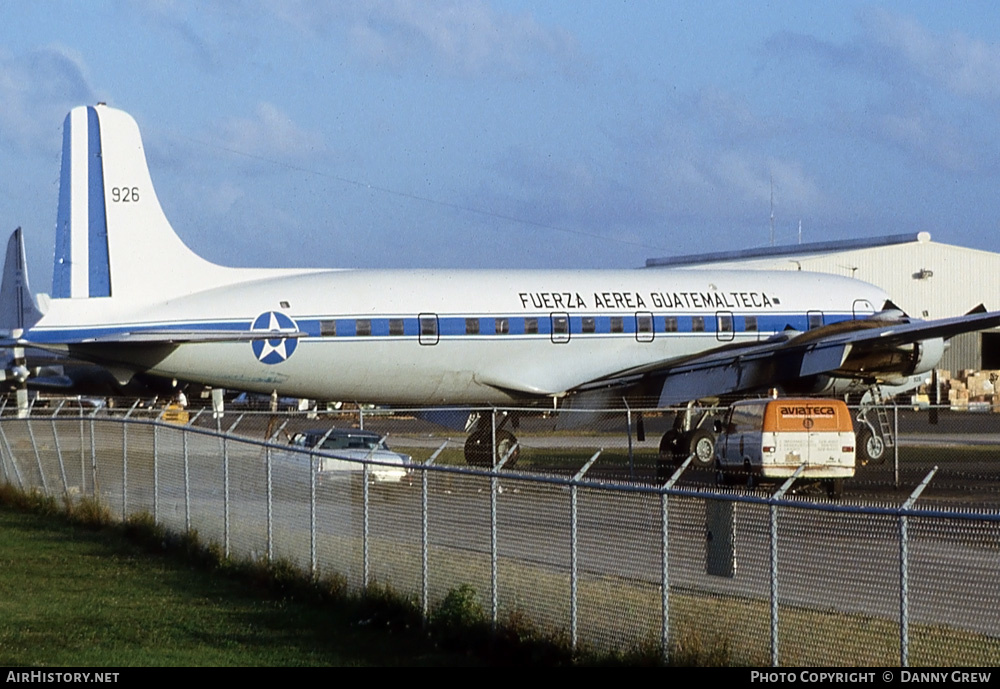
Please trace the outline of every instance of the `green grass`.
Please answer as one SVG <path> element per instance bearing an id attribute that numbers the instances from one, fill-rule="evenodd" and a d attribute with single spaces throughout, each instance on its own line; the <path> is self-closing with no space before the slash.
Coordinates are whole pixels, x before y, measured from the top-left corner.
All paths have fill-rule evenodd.
<path id="1" fill-rule="evenodd" d="M 464 654 L 442 651 L 419 627 L 419 618 L 410 613 L 389 614 L 390 606 L 361 602 L 319 605 L 299 594 L 295 586 L 282 586 L 238 572 L 228 577 L 171 554 L 153 554 L 125 537 L 120 529 L 93 529 L 59 517 L 25 513 L 2 504 L 0 522 L 5 546 L 0 551 L 0 666 L 148 666 L 455 665 L 481 662 Z"/>
<path id="2" fill-rule="evenodd" d="M 496 636 L 491 631 L 482 608 L 482 594 L 466 584 L 452 590 L 432 613 L 430 631 L 423 630 L 415 604 L 384 587 L 372 587 L 364 597 L 351 597 L 343 580 L 311 582 L 286 562 L 260 563 L 226 561 L 216 546 L 202 546 L 196 534 L 170 535 L 145 515 L 138 515 L 123 526 L 108 525 L 108 513 L 98 504 L 84 500 L 72 505 L 68 517 L 53 499 L 0 488 L 0 525 L 5 543 L 0 552 L 0 663 L 11 666 L 112 666 L 481 665 L 656 664 L 659 660 L 655 628 L 633 639 L 632 652 L 570 656 L 564 634 L 537 629 L 518 609 L 508 610 Z M 768 663 L 767 602 L 676 591 L 671 597 L 671 665 L 760 665 Z M 898 658 L 898 627 L 893 621 L 859 615 L 781 606 L 781 656 L 783 665 L 829 664 L 832 655 L 863 665 L 892 665 Z M 621 641 L 634 623 L 617 626 L 657 608 L 658 590 L 614 577 L 590 577 L 580 585 L 581 615 Z M 920 665 L 994 665 L 1000 661 L 1000 639 L 948 628 L 913 624 L 910 656 Z M 535 609 L 538 597 L 551 600 L 566 588 L 565 575 L 509 562 L 502 581 L 524 587 L 512 597 L 527 609 Z M 465 560 L 461 567 L 466 577 L 487 563 Z"/>

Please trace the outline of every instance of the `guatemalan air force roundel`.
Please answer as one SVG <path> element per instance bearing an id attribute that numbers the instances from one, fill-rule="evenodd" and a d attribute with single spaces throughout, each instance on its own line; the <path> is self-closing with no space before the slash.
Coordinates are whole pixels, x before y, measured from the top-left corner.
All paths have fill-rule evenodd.
<path id="1" fill-rule="evenodd" d="M 251 344 L 253 352 L 258 361 L 270 365 L 281 363 L 290 357 L 297 347 L 297 339 L 277 337 L 272 339 L 252 340 Z M 289 317 L 283 313 L 271 311 L 260 314 L 254 321 L 251 327 L 252 331 L 288 332 L 294 332 L 298 330 L 296 323 Z"/>

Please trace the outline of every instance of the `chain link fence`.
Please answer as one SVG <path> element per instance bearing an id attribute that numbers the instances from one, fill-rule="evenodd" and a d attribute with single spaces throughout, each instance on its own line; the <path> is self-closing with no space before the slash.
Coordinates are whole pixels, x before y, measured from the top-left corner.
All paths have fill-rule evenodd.
<path id="1" fill-rule="evenodd" d="M 657 480 L 658 439 L 673 426 L 676 410 L 628 410 L 546 413 L 535 410 L 477 410 L 482 419 L 516 437 L 516 465 L 495 470 L 465 465 L 463 420 L 474 410 L 352 411 L 288 415 L 230 412 L 217 419 L 210 410 L 170 415 L 137 407 L 84 409 L 62 406 L 35 409 L 24 419 L 7 409 L 0 418 L 0 477 L 21 488 L 59 496 L 96 498 L 120 518 L 145 511 L 174 532 L 193 530 L 234 558 L 287 560 L 316 577 L 342 576 L 355 591 L 375 582 L 417 599 L 427 613 L 463 583 L 472 587 L 485 613 L 495 622 L 516 621 L 596 651 L 645 650 L 714 657 L 740 665 L 994 665 L 1000 663 L 1000 525 L 995 415 L 943 415 L 931 431 L 922 411 L 892 410 L 896 442 L 882 463 L 860 467 L 839 501 L 805 481 L 783 494 L 779 485 L 717 488 L 711 471 L 686 466 L 665 483 Z M 332 428 L 364 428 L 385 437 L 392 450 L 411 456 L 411 473 L 402 481 L 376 482 L 373 461 L 354 461 L 349 471 L 318 471 L 321 452 L 288 444 L 297 432 Z"/>

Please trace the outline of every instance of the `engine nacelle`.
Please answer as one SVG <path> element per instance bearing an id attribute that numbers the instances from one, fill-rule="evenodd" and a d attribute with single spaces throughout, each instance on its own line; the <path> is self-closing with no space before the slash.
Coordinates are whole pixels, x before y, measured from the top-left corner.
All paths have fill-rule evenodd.
<path id="1" fill-rule="evenodd" d="M 836 370 L 836 375 L 841 376 L 874 379 L 890 382 L 901 380 L 913 375 L 928 372 L 935 368 L 940 361 L 946 348 L 946 344 L 942 338 L 934 338 L 896 347 L 866 350 L 862 348 L 851 352 L 840 369 Z"/>
<path id="2" fill-rule="evenodd" d="M 933 339 L 920 341 L 915 345 L 917 348 L 917 359 L 914 363 L 914 367 L 910 374 L 922 374 L 933 370 L 940 362 L 948 345 L 943 338 L 935 338 Z"/>

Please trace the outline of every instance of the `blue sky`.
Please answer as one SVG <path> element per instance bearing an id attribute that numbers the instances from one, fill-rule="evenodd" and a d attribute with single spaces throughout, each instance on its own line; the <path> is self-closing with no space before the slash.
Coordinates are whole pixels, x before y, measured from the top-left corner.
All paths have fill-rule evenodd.
<path id="1" fill-rule="evenodd" d="M 633 267 L 650 257 L 767 246 L 772 187 L 777 242 L 811 241 L 927 231 L 938 241 L 1000 252 L 1000 10 L 987 2 L 559 2 L 415 1 L 321 3 L 290 0 L 202 3 L 162 0 L 146 2 L 0 2 L 0 230 L 25 227 L 34 290 L 49 291 L 63 119 L 71 106 L 105 101 L 132 114 L 140 124 L 158 197 L 177 231 L 192 248 L 211 260 L 229 265 L 359 267 Z"/>

